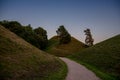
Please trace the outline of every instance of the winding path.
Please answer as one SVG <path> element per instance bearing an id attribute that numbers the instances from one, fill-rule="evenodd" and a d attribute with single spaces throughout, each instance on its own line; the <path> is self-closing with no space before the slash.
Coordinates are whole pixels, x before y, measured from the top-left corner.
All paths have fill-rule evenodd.
<path id="1" fill-rule="evenodd" d="M 68 73 L 66 79 L 67 80 L 100 80 L 95 74 L 86 68 L 84 66 L 77 63 L 67 58 L 64 58 L 60 57 L 61 61 L 62 60 L 67 64 L 68 68 Z"/>

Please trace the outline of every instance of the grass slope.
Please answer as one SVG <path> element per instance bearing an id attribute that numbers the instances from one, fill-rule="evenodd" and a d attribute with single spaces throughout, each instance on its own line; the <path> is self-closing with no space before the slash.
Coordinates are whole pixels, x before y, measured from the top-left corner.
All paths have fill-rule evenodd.
<path id="1" fill-rule="evenodd" d="M 56 57 L 50 55 L 42 51 L 41 51 L 35 47 L 31 45 L 19 37 L 17 36 L 13 33 L 1 26 L 0 27 L 0 80 L 63 80 L 65 78 L 67 71 L 66 65 L 59 59 Z"/>
<path id="2" fill-rule="evenodd" d="M 46 51 L 54 55 L 59 56 L 63 56 L 61 57 L 66 56 L 67 56 L 77 52 L 80 51 L 85 48 L 85 44 L 84 44 L 76 39 L 72 37 L 71 40 L 71 42 L 67 44 L 63 44 L 59 45 L 59 37 L 55 36 L 53 37 L 49 40 L 49 46 Z"/>
<path id="3" fill-rule="evenodd" d="M 78 53 L 71 56 L 69 56 L 69 58 L 74 60 L 80 63 L 81 64 L 82 64 L 91 69 L 99 76 L 104 80 L 120 80 L 120 35 L 118 35 L 116 36 L 111 38 L 95 45 L 94 46 L 83 50 Z"/>

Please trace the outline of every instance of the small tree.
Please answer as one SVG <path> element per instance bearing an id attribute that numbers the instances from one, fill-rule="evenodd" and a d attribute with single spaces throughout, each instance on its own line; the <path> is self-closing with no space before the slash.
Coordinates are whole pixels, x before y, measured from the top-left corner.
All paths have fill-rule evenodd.
<path id="1" fill-rule="evenodd" d="M 93 45 L 94 39 L 93 39 L 91 34 L 90 29 L 85 29 L 87 30 L 84 30 L 86 37 L 85 41 L 86 45 L 91 46 Z"/>
<path id="2" fill-rule="evenodd" d="M 59 43 L 62 44 L 66 44 L 70 42 L 71 40 L 71 36 L 68 32 L 63 25 L 61 26 L 60 26 L 56 32 L 58 36 L 60 39 Z"/>

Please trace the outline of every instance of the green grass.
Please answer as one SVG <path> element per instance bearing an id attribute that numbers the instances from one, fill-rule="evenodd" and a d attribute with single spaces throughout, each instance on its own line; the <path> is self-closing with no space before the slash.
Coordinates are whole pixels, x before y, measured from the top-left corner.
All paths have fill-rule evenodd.
<path id="1" fill-rule="evenodd" d="M 47 53 L 42 51 L 28 43 L 19 37 L 17 36 L 13 33 L 1 26 L 0 27 L 0 80 L 64 80 L 66 76 L 67 72 L 67 68 L 65 63 L 63 62 L 58 58 L 54 56 L 50 55 Z"/>
<path id="2" fill-rule="evenodd" d="M 98 70 L 100 69 L 95 66 L 92 66 L 92 65 L 81 61 L 77 59 L 72 57 L 68 57 L 68 58 L 77 62 L 78 63 L 83 65 L 87 68 L 93 71 L 96 75 L 97 76 L 103 80 L 116 80 L 118 79 L 109 74 L 107 74 L 104 72 L 100 70 Z"/>
<path id="3" fill-rule="evenodd" d="M 54 37 L 52 37 L 49 41 L 48 39 L 48 44 L 46 49 L 45 50 L 45 51 L 49 50 L 55 46 L 57 46 L 59 44 L 58 37 L 56 36 Z"/>
<path id="4" fill-rule="evenodd" d="M 120 78 L 120 48 L 119 50 L 120 46 L 120 35 L 118 35 L 114 37 L 102 42 L 95 45 L 89 48 L 83 50 L 77 53 L 70 56 L 69 57 L 69 58 L 74 60 L 81 64 L 85 65 L 87 67 L 95 72 L 97 76 L 98 75 L 101 79 L 106 80 L 119 80 Z"/>
<path id="5" fill-rule="evenodd" d="M 71 42 L 67 44 L 61 44 L 60 46 L 59 41 L 59 37 L 55 36 L 53 37 L 49 40 L 49 45 L 47 49 L 45 51 L 51 54 L 56 56 L 63 57 L 73 54 L 79 51 L 80 51 L 85 48 L 85 44 L 84 44 L 76 39 L 72 37 L 71 40 Z"/>
<path id="6" fill-rule="evenodd" d="M 61 67 L 63 68 L 60 68 L 58 72 L 56 72 L 49 74 L 50 75 L 46 78 L 43 79 L 45 80 L 65 80 L 65 79 L 67 75 L 68 69 L 67 70 L 67 65 L 65 65 L 65 63 L 61 61 L 59 62 L 64 65 Z M 61 76 L 62 76 L 62 77 L 61 78 Z"/>

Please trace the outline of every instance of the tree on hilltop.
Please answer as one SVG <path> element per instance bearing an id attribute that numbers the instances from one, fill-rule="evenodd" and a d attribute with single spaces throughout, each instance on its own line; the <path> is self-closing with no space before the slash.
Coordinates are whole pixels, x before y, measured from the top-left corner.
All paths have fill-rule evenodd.
<path id="1" fill-rule="evenodd" d="M 87 30 L 84 30 L 86 37 L 85 42 L 87 46 L 93 46 L 94 39 L 92 37 L 90 29 L 85 29 Z"/>
<path id="2" fill-rule="evenodd" d="M 59 26 L 58 30 L 56 32 L 59 38 L 59 43 L 62 44 L 66 44 L 70 42 L 71 40 L 71 36 L 62 24 L 61 26 Z"/>

